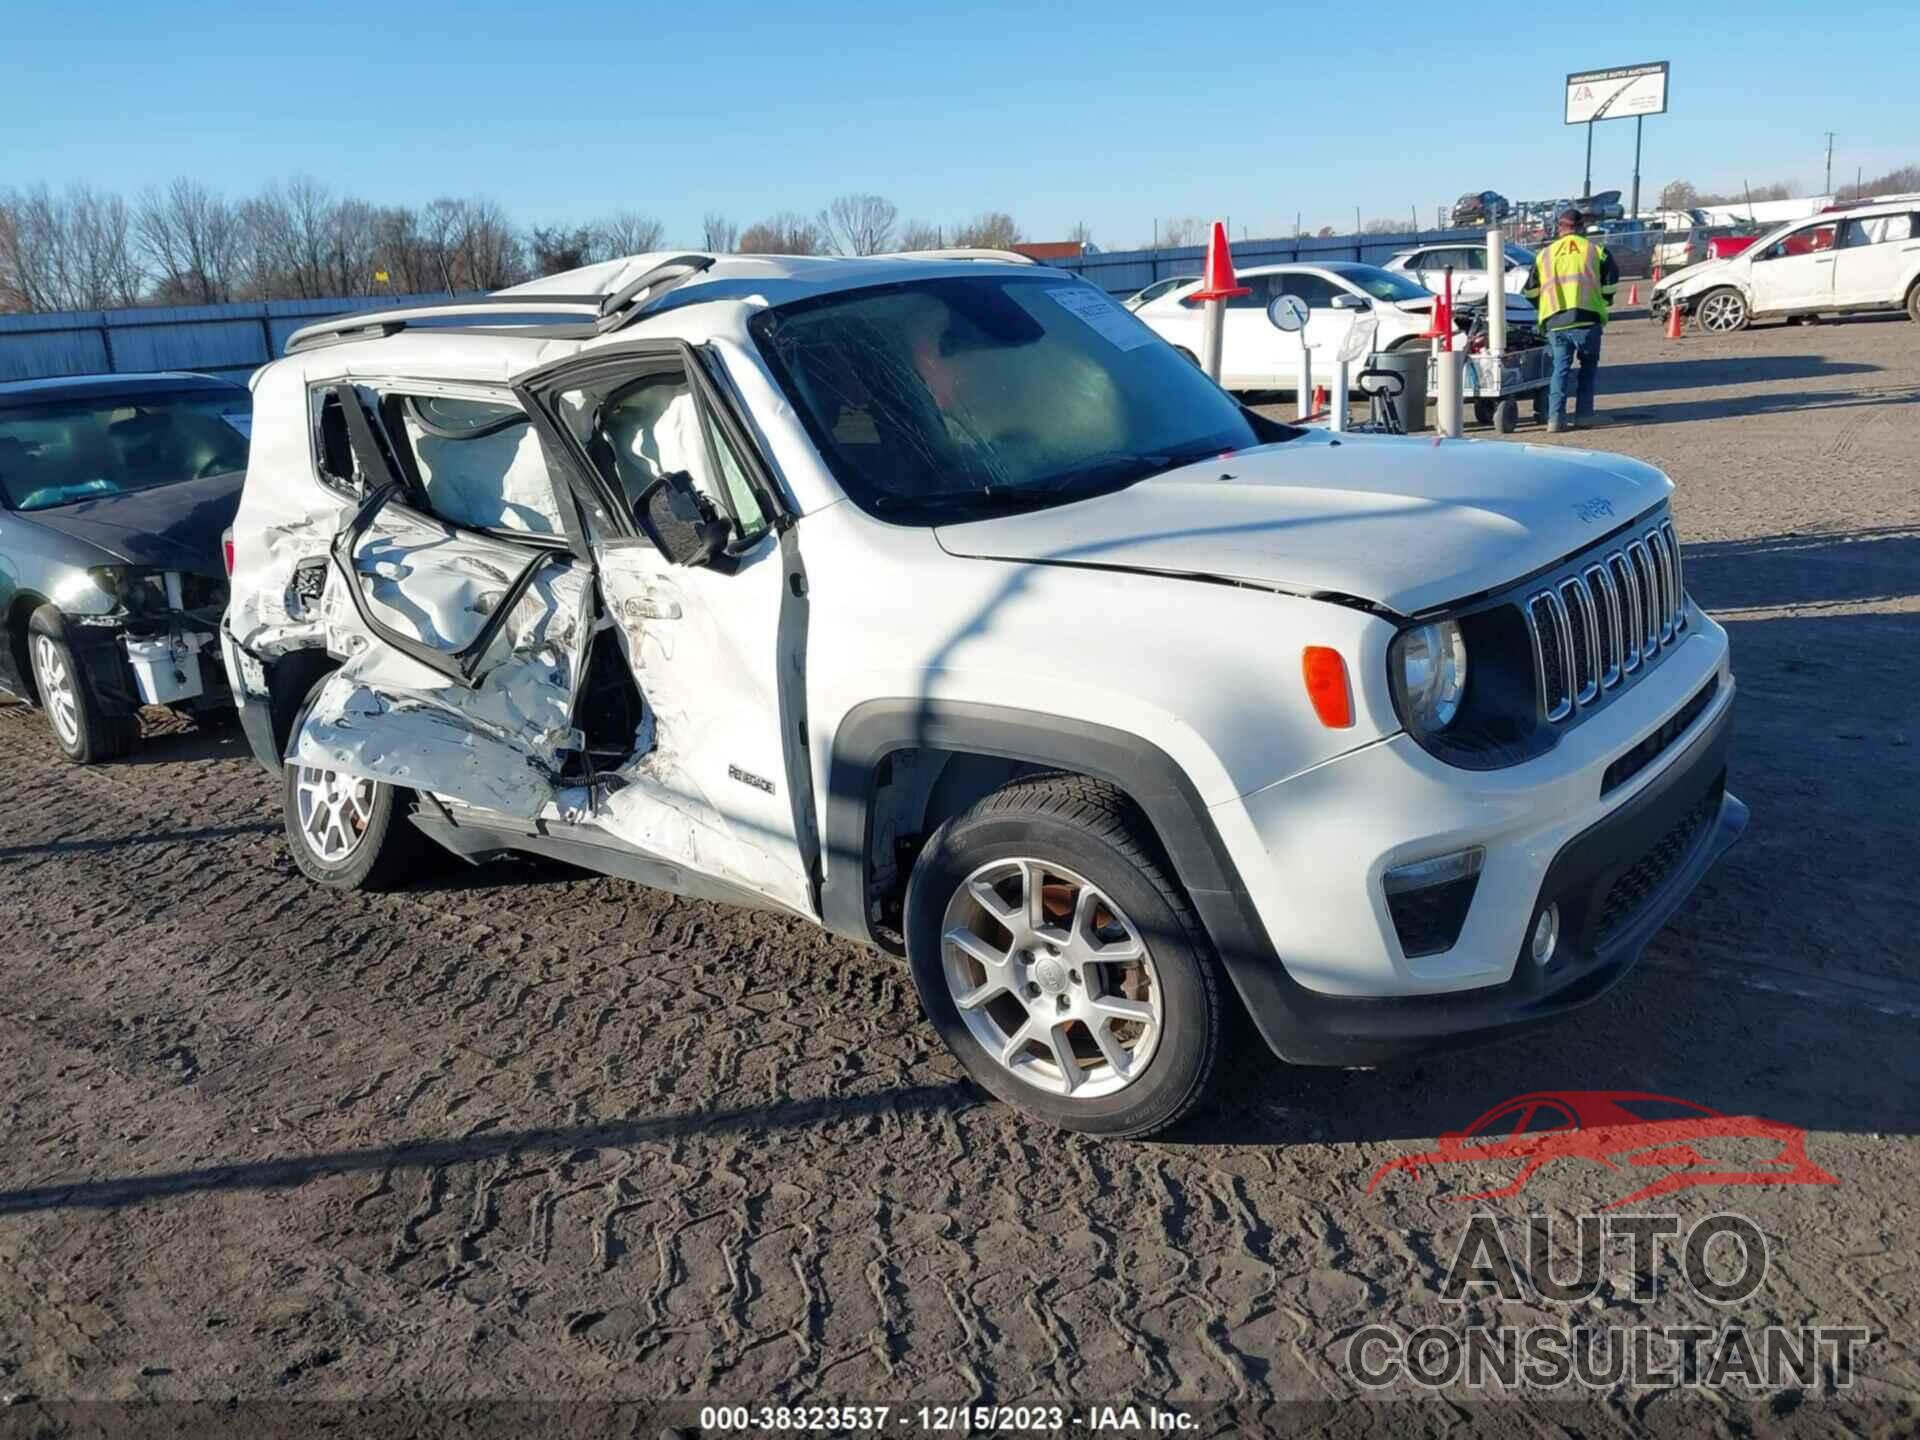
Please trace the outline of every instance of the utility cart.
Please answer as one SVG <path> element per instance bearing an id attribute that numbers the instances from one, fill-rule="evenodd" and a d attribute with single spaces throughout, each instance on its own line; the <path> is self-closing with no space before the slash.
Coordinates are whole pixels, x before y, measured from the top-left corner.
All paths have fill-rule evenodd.
<path id="1" fill-rule="evenodd" d="M 1541 344 L 1504 353 L 1497 364 L 1489 352 L 1468 353 L 1463 357 L 1461 393 L 1463 404 L 1471 403 L 1475 419 L 1481 426 L 1492 425 L 1500 434 L 1511 433 L 1518 427 L 1520 399 L 1527 395 L 1533 396 L 1533 419 L 1545 420 L 1551 372 L 1551 348 Z M 1438 364 L 1430 357 L 1428 368 L 1427 392 L 1429 400 L 1437 403 L 1439 396 Z"/>

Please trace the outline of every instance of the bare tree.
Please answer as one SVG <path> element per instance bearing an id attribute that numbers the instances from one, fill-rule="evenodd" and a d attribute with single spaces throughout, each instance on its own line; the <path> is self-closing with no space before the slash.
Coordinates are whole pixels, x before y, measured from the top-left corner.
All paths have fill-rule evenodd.
<path id="1" fill-rule="evenodd" d="M 1362 234 L 1396 234 L 1407 233 L 1416 229 L 1408 219 L 1397 217 L 1381 217 L 1366 221 L 1362 228 Z"/>
<path id="2" fill-rule="evenodd" d="M 623 210 L 596 223 L 592 228 L 597 241 L 595 252 L 601 258 L 618 258 L 652 252 L 660 248 L 664 233 L 664 225 L 657 218 Z"/>
<path id="3" fill-rule="evenodd" d="M 1185 217 L 1156 222 L 1156 237 L 1153 246 L 1144 246 L 1140 248 L 1178 248 L 1203 243 L 1208 231 L 1207 223 L 1195 217 Z"/>
<path id="4" fill-rule="evenodd" d="M 199 181 L 180 176 L 163 189 L 151 188 L 142 196 L 133 222 L 139 245 L 158 281 L 158 298 L 187 303 L 220 303 L 231 300 L 240 252 L 240 227 L 233 206 Z"/>
<path id="5" fill-rule="evenodd" d="M 1698 204 L 1698 191 L 1689 181 L 1676 179 L 1664 186 L 1659 195 L 1659 208 L 1667 210 L 1681 210 L 1693 208 Z"/>
<path id="6" fill-rule="evenodd" d="M 899 250 L 906 252 L 924 251 L 943 248 L 944 242 L 943 232 L 940 228 L 926 222 L 916 220 L 909 222 L 903 227 L 897 244 Z"/>
<path id="7" fill-rule="evenodd" d="M 734 252 L 739 240 L 739 227 L 722 214 L 710 211 L 704 216 L 702 247 L 706 252 L 718 254 Z"/>
<path id="8" fill-rule="evenodd" d="M 853 193 L 837 197 L 821 212 L 819 223 L 832 247 L 840 254 L 859 256 L 885 253 L 893 248 L 898 211 L 893 203 L 878 195 Z"/>
<path id="9" fill-rule="evenodd" d="M 749 227 L 741 233 L 738 242 L 740 253 L 811 255 L 821 253 L 826 240 L 816 222 L 793 212 L 781 212 Z"/>
<path id="10" fill-rule="evenodd" d="M 136 303 L 144 278 L 132 251 L 130 217 L 122 198 L 76 185 L 58 197 L 43 185 L 31 191 L 11 193 L 0 204 L 6 218 L 0 226 L 0 289 L 12 303 L 29 310 L 89 309 Z"/>
<path id="11" fill-rule="evenodd" d="M 1071 242 L 1080 245 L 1084 251 L 1093 251 L 1095 247 L 1091 230 L 1083 221 L 1075 225 L 1068 233 L 1067 239 Z"/>
<path id="12" fill-rule="evenodd" d="M 597 258 L 601 237 L 590 227 L 534 226 L 528 231 L 527 244 L 529 265 L 537 276 L 548 276 L 576 269 L 591 263 Z"/>
<path id="13" fill-rule="evenodd" d="M 373 255 L 372 262 L 375 272 L 385 272 L 388 278 L 383 287 L 390 293 L 405 294 L 430 290 L 438 283 L 434 263 L 416 213 L 408 206 L 382 207 L 372 218 Z"/>
<path id="14" fill-rule="evenodd" d="M 1020 241 L 1022 237 L 1019 228 L 1011 216 L 1003 212 L 987 211 L 978 215 L 972 220 L 955 228 L 952 243 L 956 248 L 1007 249 Z"/>

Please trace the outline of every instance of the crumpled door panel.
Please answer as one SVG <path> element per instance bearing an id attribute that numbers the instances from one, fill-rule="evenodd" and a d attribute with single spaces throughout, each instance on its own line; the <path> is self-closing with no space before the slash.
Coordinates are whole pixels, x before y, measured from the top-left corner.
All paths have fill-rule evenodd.
<path id="1" fill-rule="evenodd" d="M 579 745 L 571 720 L 591 623 L 591 572 L 577 560 L 561 557 L 544 565 L 515 605 L 469 684 L 399 652 L 369 633 L 352 612 L 344 619 L 349 660 L 326 680 L 295 733 L 288 760 L 412 788 L 520 818 L 532 818 L 555 794 L 565 751 Z M 366 578 L 363 593 L 382 623 L 431 645 L 471 643 L 487 620 L 486 595 L 504 591 L 526 561 L 484 537 L 384 525 L 364 538 L 354 557 L 356 574 Z"/>

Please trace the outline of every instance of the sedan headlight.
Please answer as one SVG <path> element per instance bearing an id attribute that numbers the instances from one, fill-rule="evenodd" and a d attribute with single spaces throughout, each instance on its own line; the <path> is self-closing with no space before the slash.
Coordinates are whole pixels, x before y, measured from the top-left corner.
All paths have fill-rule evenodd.
<path id="1" fill-rule="evenodd" d="M 167 609 L 167 582 L 165 572 L 130 566 L 108 565 L 89 568 L 87 574 L 99 591 L 130 612 L 139 613 Z"/>
<path id="2" fill-rule="evenodd" d="M 1467 649 L 1460 625 L 1450 619 L 1413 626 L 1396 636 L 1390 650 L 1391 678 L 1409 726 L 1428 734 L 1445 728 L 1458 715 L 1467 680 Z"/>

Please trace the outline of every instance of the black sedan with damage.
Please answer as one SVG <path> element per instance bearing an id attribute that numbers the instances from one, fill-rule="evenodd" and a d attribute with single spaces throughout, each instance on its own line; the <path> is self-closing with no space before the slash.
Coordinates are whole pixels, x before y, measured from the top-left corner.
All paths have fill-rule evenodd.
<path id="1" fill-rule="evenodd" d="M 44 709 L 62 753 L 82 764 L 123 755 L 138 742 L 138 707 L 160 704 L 202 715 L 232 707 L 214 636 L 228 595 L 221 543 L 237 508 L 248 451 L 252 396 L 245 387 L 212 376 L 167 373 L 89 376 L 0 383 L 0 688 Z"/>

